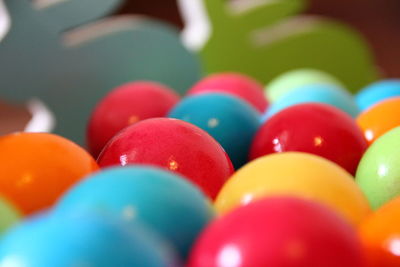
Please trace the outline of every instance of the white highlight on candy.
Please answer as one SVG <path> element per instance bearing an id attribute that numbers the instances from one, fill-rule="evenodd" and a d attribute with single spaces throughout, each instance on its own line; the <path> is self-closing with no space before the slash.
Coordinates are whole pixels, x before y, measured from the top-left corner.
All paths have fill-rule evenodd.
<path id="1" fill-rule="evenodd" d="M 240 251 L 233 245 L 226 245 L 228 246 L 224 247 L 220 254 L 218 256 L 218 260 L 219 266 L 232 267 L 236 267 L 241 265 L 241 260 L 242 262 Z"/>

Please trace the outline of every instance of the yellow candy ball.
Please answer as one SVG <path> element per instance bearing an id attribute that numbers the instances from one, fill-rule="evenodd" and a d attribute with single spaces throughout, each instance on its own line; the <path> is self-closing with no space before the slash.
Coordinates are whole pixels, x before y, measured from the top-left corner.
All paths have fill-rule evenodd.
<path id="1" fill-rule="evenodd" d="M 245 205 L 259 198 L 276 195 L 289 195 L 307 198 L 325 204 L 342 215 L 355 225 L 359 224 L 371 211 L 370 207 L 366 198 L 355 182 L 353 177 L 343 169 L 334 163 L 320 157 L 311 154 L 295 152 L 290 152 L 286 153 L 281 153 L 265 156 L 249 163 L 235 173 L 225 184 L 219 194 L 215 202 L 215 207 L 220 214 L 228 212 L 234 208 L 241 205 Z"/>

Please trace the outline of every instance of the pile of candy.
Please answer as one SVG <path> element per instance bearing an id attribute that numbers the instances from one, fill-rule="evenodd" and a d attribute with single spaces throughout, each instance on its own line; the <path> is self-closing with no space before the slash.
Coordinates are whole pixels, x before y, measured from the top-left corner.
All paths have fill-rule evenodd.
<path id="1" fill-rule="evenodd" d="M 367 266 L 400 266 L 400 80 L 384 80 L 371 85 L 352 96 L 336 78 L 317 70 L 295 70 L 276 78 L 265 88 L 251 78 L 237 73 L 225 73 L 208 76 L 193 86 L 182 100 L 173 90 L 155 82 L 143 81 L 126 84 L 111 91 L 96 107 L 88 124 L 87 141 L 89 152 L 61 136 L 45 133 L 17 133 L 0 137 L 0 229 L 3 235 L 0 245 L 0 267 L 87 266 L 189 266 L 193 267 L 324 266 L 356 267 Z"/>

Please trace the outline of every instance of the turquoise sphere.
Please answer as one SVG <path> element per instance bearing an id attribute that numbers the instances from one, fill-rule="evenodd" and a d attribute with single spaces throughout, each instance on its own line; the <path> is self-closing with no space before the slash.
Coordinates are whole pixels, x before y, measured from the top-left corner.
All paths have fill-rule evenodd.
<path id="1" fill-rule="evenodd" d="M 383 80 L 372 84 L 366 87 L 359 92 L 355 97 L 356 102 L 358 106 L 362 111 L 367 109 L 373 105 L 379 102 L 387 99 L 392 97 L 396 97 L 400 96 L 400 79 L 389 79 L 387 80 Z"/>
<path id="2" fill-rule="evenodd" d="M 266 120 L 270 117 L 282 110 L 286 108 L 294 105 L 299 104 L 310 102 L 322 103 L 331 105 L 342 110 L 350 115 L 350 116 L 355 117 L 359 114 L 360 111 L 353 97 L 349 92 L 342 88 L 332 85 L 322 85 L 310 85 L 299 88 L 287 94 L 271 105 L 269 109 L 265 112 L 262 118 L 262 122 Z"/>
<path id="3" fill-rule="evenodd" d="M 126 223 L 114 217 L 91 213 L 76 213 L 65 216 L 49 214 L 29 219 L 11 230 L 4 236 L 0 245 L 0 266 L 46 267 L 55 266 L 59 267 L 86 266 L 106 267 L 113 266 L 136 266 L 149 267 L 180 266 L 174 252 L 169 245 L 147 229 L 137 223 Z"/>
<path id="4" fill-rule="evenodd" d="M 195 125 L 204 130 L 220 143 L 231 159 L 236 170 L 243 165 L 248 162 L 248 156 L 250 147 L 254 136 L 260 126 L 260 113 L 242 100 L 236 97 L 227 94 L 215 93 L 204 94 L 191 96 L 184 99 L 173 108 L 169 113 L 169 117 L 183 120 Z"/>
<path id="5" fill-rule="evenodd" d="M 182 257 L 186 257 L 195 239 L 214 214 L 209 201 L 197 187 L 178 175 L 158 168 L 145 166 L 130 166 L 126 167 L 110 168 L 95 174 L 82 181 L 63 196 L 55 208 L 55 213 L 62 214 L 73 212 L 77 210 L 88 210 L 112 212 L 126 221 L 139 221 L 158 233 L 176 247 Z"/>

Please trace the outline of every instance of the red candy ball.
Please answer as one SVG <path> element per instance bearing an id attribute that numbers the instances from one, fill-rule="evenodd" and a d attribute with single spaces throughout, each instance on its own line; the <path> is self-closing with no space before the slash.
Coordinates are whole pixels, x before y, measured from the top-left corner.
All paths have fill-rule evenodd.
<path id="1" fill-rule="evenodd" d="M 314 103 L 306 103 L 297 105 L 287 108 L 273 116 L 265 122 L 259 130 L 253 142 L 249 158 L 254 159 L 272 153 L 293 151 L 311 153 L 328 159 L 336 163 L 341 166 L 354 176 L 359 162 L 368 145 L 361 130 L 356 123 L 350 116 L 338 109 L 329 105 Z"/>
<path id="2" fill-rule="evenodd" d="M 253 79 L 247 76 L 241 74 L 233 73 L 221 73 L 208 76 L 196 84 L 188 93 L 188 95 L 198 94 L 200 93 L 219 92 L 228 93 L 236 96 L 244 100 L 254 107 L 254 108 L 262 113 L 265 111 L 268 105 L 268 101 L 267 101 L 263 91 L 263 86 Z"/>
<path id="3" fill-rule="evenodd" d="M 96 107 L 89 122 L 87 136 L 87 141 L 90 152 L 96 157 L 101 151 L 101 150 L 111 138 L 121 130 L 129 125 L 145 119 L 157 117 L 165 117 L 169 111 L 179 100 L 179 96 L 171 89 L 161 84 L 150 82 L 140 81 L 142 82 L 134 82 L 123 85 L 115 89 L 106 96 Z"/>
<path id="4" fill-rule="evenodd" d="M 363 266 L 363 259 L 361 245 L 354 229 L 335 213 L 324 206 L 307 200 L 283 197 L 275 197 L 260 200 L 239 208 L 211 223 L 202 234 L 195 245 L 189 260 L 189 267 L 217 267 L 277 266 L 310 267 L 314 266 L 333 267 L 358 267 Z"/>
<path id="5" fill-rule="evenodd" d="M 99 157 L 98 162 L 101 167 L 105 167 L 113 165 L 142 164 L 156 165 L 183 175 L 196 184 L 211 198 L 215 198 L 220 189 L 226 180 L 231 176 L 234 171 L 230 159 L 217 141 L 204 131 L 193 125 L 183 121 L 174 119 L 158 118 L 143 121 L 128 127 L 112 139 L 104 149 Z"/>

